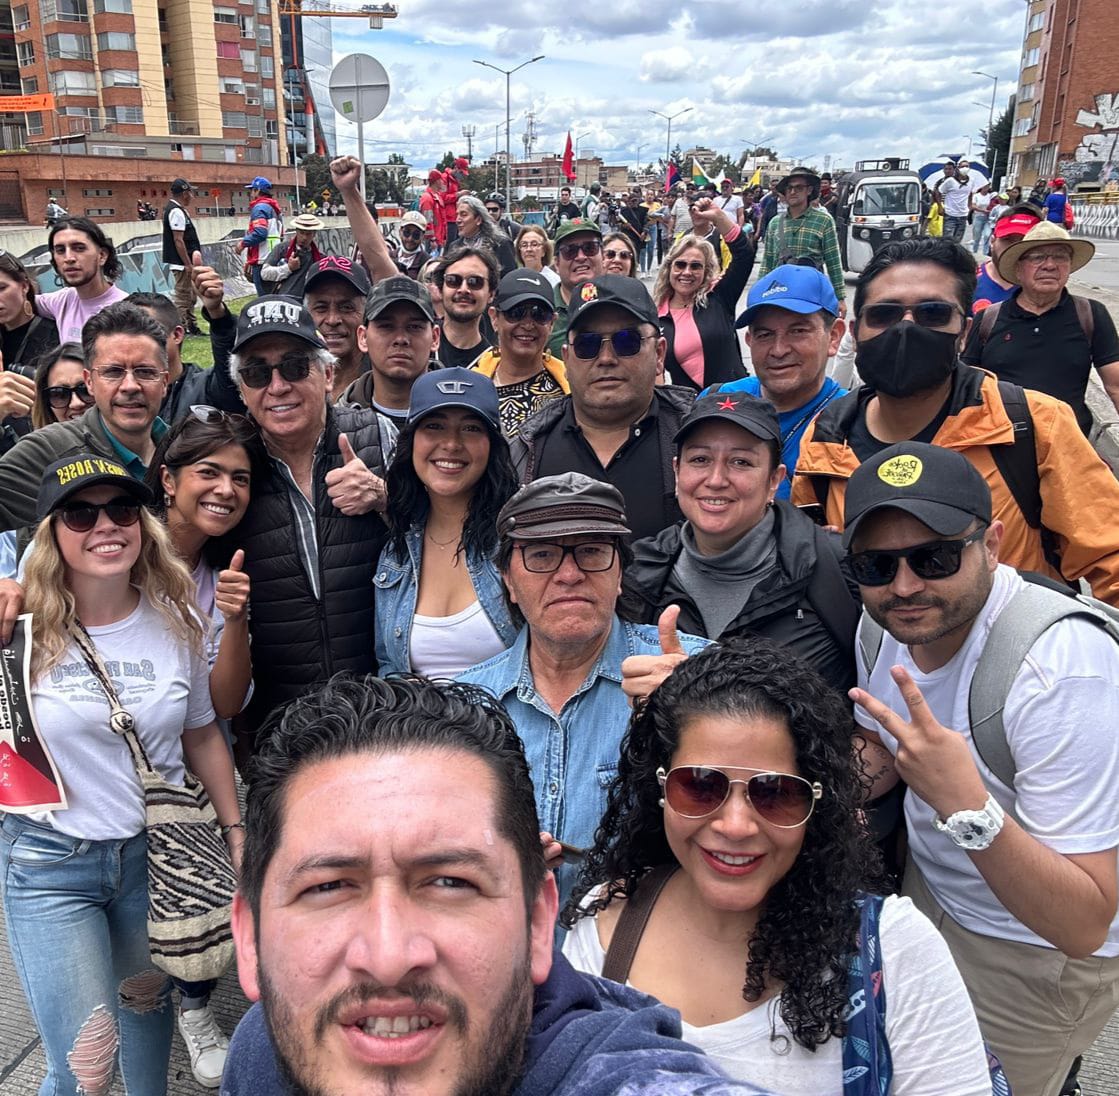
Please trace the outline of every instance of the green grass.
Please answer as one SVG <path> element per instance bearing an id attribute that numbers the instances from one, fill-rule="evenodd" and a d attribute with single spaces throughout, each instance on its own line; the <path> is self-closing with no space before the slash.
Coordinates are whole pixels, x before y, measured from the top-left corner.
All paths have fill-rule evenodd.
<path id="1" fill-rule="evenodd" d="M 213 367 L 213 359 L 209 335 L 209 324 L 204 310 L 199 306 L 196 311 L 199 327 L 205 333 L 198 336 L 189 336 L 184 339 L 181 354 L 183 361 L 193 363 L 205 368 Z M 234 315 L 238 314 L 245 305 L 256 299 L 254 294 L 236 299 L 226 299 L 225 304 Z"/>

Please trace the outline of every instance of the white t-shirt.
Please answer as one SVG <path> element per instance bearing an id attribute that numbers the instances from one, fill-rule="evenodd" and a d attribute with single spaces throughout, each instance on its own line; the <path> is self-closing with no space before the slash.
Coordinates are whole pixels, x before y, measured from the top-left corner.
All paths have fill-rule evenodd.
<path id="1" fill-rule="evenodd" d="M 68 809 L 29 816 L 34 820 L 76 837 L 97 840 L 125 839 L 141 832 L 145 825 L 144 798 L 126 742 L 109 728 L 109 702 L 75 645 L 71 643 L 62 661 L 33 686 L 31 696 L 39 729 L 56 764 L 67 794 Z M 113 624 L 87 629 L 104 663 L 123 706 L 135 717 L 137 732 L 151 762 L 171 784 L 184 783 L 183 734 L 213 722 L 206 660 L 169 632 L 166 622 L 144 595 L 131 615 Z"/>
<path id="2" fill-rule="evenodd" d="M 98 297 L 85 299 L 78 296 L 78 290 L 72 286 L 35 296 L 35 308 L 40 315 L 54 320 L 57 325 L 61 342 L 74 341 L 80 343 L 82 329 L 87 320 L 109 305 L 124 299 L 127 295 L 121 288 L 111 285 L 107 291 Z"/>
<path id="3" fill-rule="evenodd" d="M 968 199 L 971 192 L 976 186 L 975 177 L 969 175 L 966 183 L 954 177 L 948 178 L 939 184 L 939 189 L 944 201 L 945 216 L 966 217 L 968 213 Z"/>
<path id="4" fill-rule="evenodd" d="M 674 220 L 674 235 L 678 237 L 691 232 L 693 227 L 691 208 L 685 198 L 678 198 L 672 208 L 672 216 Z"/>
<path id="5" fill-rule="evenodd" d="M 173 203 L 167 215 L 167 223 L 169 228 L 172 232 L 181 231 L 185 232 L 188 223 L 186 211 L 180 204 Z M 182 263 L 172 263 L 167 267 L 173 271 L 177 271 L 185 269 Z"/>
<path id="6" fill-rule="evenodd" d="M 1004 710 L 1005 733 L 1017 768 L 1014 791 L 1002 784 L 980 759 L 973 745 L 971 751 L 988 790 L 1007 811 L 1014 809 L 1023 828 L 1040 843 L 1063 855 L 1099 852 L 1119 845 L 1119 648 L 1099 627 L 1071 618 L 1049 628 L 1032 647 L 1010 691 Z M 939 723 L 970 738 L 968 703 L 971 681 L 994 620 L 1024 583 L 1011 567 L 999 565 L 989 597 L 963 646 L 946 665 L 926 675 L 915 665 L 908 649 L 886 633 L 869 681 L 860 661 L 858 685 L 902 715 L 908 711 L 888 671 L 895 664 L 907 669 Z M 938 902 L 961 926 L 980 934 L 1049 948 L 1053 947 L 1011 915 L 992 893 L 968 854 L 932 827 L 933 809 L 910 790 L 904 800 L 910 851 Z M 858 724 L 878 733 L 884 745 L 896 754 L 897 741 L 859 708 L 854 709 Z M 1110 957 L 1119 955 L 1119 915 L 1115 916 L 1105 945 L 1094 954 Z"/>
<path id="7" fill-rule="evenodd" d="M 743 208 L 743 200 L 738 194 L 732 194 L 729 198 L 721 196 L 715 199 L 715 205 L 726 213 L 733 223 L 738 223 L 737 212 Z"/>
<path id="8" fill-rule="evenodd" d="M 410 664 L 415 672 L 431 678 L 448 679 L 456 677 L 471 667 L 504 651 L 506 647 L 483 609 L 480 601 L 476 600 L 460 612 L 444 617 L 433 617 L 416 613 L 413 618 L 410 641 Z"/>
<path id="9" fill-rule="evenodd" d="M 884 901 L 880 923 L 883 976 L 887 1002 L 886 1025 L 894 1073 L 890 1096 L 990 1096 L 991 1090 L 986 1056 L 974 1011 L 961 978 L 942 937 L 908 899 L 891 896 Z M 699 1028 L 682 1021 L 682 1039 L 701 1048 L 733 1079 L 748 1082 L 764 1090 L 783 1093 L 838 1094 L 842 1086 L 842 1042 L 833 1037 L 812 1052 L 795 1043 L 779 1012 L 779 996 L 733 1020 Z M 564 941 L 563 953 L 576 968 L 592 975 L 600 975 L 605 959 L 593 917 L 580 919 Z"/>
<path id="10" fill-rule="evenodd" d="M 979 193 L 975 193 L 971 200 L 973 209 L 979 212 L 987 212 L 995 198 L 993 194 L 989 193 L 985 194 Z"/>

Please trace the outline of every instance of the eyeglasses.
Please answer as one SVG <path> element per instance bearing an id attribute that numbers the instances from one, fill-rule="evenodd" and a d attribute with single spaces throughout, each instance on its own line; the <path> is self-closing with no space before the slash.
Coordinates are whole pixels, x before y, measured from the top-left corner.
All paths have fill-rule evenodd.
<path id="1" fill-rule="evenodd" d="M 121 496 L 104 503 L 77 502 L 60 507 L 58 511 L 59 518 L 67 528 L 76 533 L 89 532 L 97 523 L 101 512 L 105 511 L 111 522 L 118 526 L 131 526 L 139 520 L 141 503 L 133 497 Z"/>
<path id="2" fill-rule="evenodd" d="M 565 558 L 570 554 L 579 569 L 584 572 L 601 572 L 609 570 L 613 565 L 616 553 L 616 545 L 610 541 L 598 542 L 585 542 L 567 546 L 549 542 L 535 542 L 519 546 L 523 564 L 526 570 L 533 573 L 553 573 L 559 570 Z"/>
<path id="3" fill-rule="evenodd" d="M 552 322 L 554 318 L 554 311 L 543 304 L 532 302 L 521 302 L 503 311 L 502 315 L 510 322 L 521 322 L 528 318 L 534 323 L 543 325 Z"/>
<path id="4" fill-rule="evenodd" d="M 487 280 L 484 276 L 476 275 L 471 275 L 465 276 L 458 274 L 447 273 L 443 277 L 443 281 L 444 285 L 452 289 L 457 289 L 461 287 L 465 281 L 468 288 L 475 291 L 485 288 L 488 284 Z"/>
<path id="5" fill-rule="evenodd" d="M 935 328 L 948 326 L 956 315 L 964 315 L 958 305 L 943 301 L 924 301 L 910 306 L 896 302 L 887 302 L 865 306 L 859 314 L 859 318 L 871 327 L 884 328 L 896 325 L 903 320 L 907 313 L 911 313 L 915 323 L 926 328 Z"/>
<path id="6" fill-rule="evenodd" d="M 94 367 L 90 370 L 108 384 L 119 384 L 123 382 L 126 375 L 131 374 L 136 383 L 142 385 L 158 383 L 164 379 L 167 371 L 151 366 L 126 367 L 113 365 L 112 366 Z"/>
<path id="7" fill-rule="evenodd" d="M 308 377 L 311 367 L 311 360 L 305 356 L 284 357 L 280 363 L 273 365 L 262 363 L 243 366 L 238 370 L 238 379 L 247 387 L 253 389 L 264 389 L 272 382 L 273 371 L 279 371 L 281 378 L 289 384 L 304 380 Z"/>
<path id="8" fill-rule="evenodd" d="M 597 257 L 601 250 L 601 241 L 592 239 L 582 242 L 565 243 L 558 246 L 557 253 L 566 261 L 574 261 L 580 253 L 589 258 Z"/>
<path id="9" fill-rule="evenodd" d="M 794 775 L 735 766 L 720 767 L 698 766 L 675 767 L 666 773 L 663 767 L 657 770 L 657 780 L 664 790 L 665 799 L 674 812 L 686 818 L 705 818 L 716 812 L 727 802 L 734 784 L 744 784 L 750 806 L 765 822 L 778 828 L 796 828 L 805 824 L 812 814 L 815 804 L 823 795 L 822 785 Z M 747 771 L 756 774 L 747 779 L 728 777 L 728 771 Z"/>
<path id="10" fill-rule="evenodd" d="M 924 580 L 936 580 L 953 576 L 960 570 L 963 550 L 967 545 L 981 540 L 987 530 L 985 526 L 960 539 L 936 541 L 904 549 L 863 551 L 849 554 L 848 559 L 852 573 L 859 585 L 877 587 L 888 585 L 896 576 L 900 560 L 904 559 L 915 575 Z"/>
<path id="11" fill-rule="evenodd" d="M 1050 249 L 1036 249 L 1028 252 L 1020 257 L 1019 262 L 1034 265 L 1040 265 L 1046 262 L 1052 262 L 1059 265 L 1071 264 L 1072 258 L 1070 251 L 1064 246 Z"/>
<path id="12" fill-rule="evenodd" d="M 87 406 L 94 404 L 94 398 L 83 381 L 73 386 L 57 385 L 48 387 L 45 391 L 46 398 L 49 406 L 58 409 L 65 409 L 70 403 L 72 398 L 75 394 L 81 402 Z"/>
<path id="13" fill-rule="evenodd" d="M 604 340 L 608 339 L 615 353 L 621 357 L 632 357 L 639 353 L 643 341 L 656 338 L 656 335 L 643 335 L 635 328 L 626 328 L 607 335 L 591 332 L 581 332 L 574 335 L 569 342 L 573 353 L 577 358 L 588 360 L 596 358 L 600 352 Z"/>
<path id="14" fill-rule="evenodd" d="M 608 248 L 603 251 L 604 259 L 613 260 L 623 259 L 632 262 L 634 257 L 629 250 L 624 248 L 619 250 Z"/>
<path id="15" fill-rule="evenodd" d="M 805 184 L 789 184 L 785 189 L 786 193 L 795 192 L 807 191 L 811 188 Z"/>
<path id="16" fill-rule="evenodd" d="M 418 237 L 422 235 L 422 230 L 415 227 L 401 228 L 401 235 L 405 237 Z"/>
<path id="17" fill-rule="evenodd" d="M 532 249 L 532 250 L 543 248 L 543 241 L 533 235 L 528 238 L 521 241 L 519 245 L 521 250 Z"/>

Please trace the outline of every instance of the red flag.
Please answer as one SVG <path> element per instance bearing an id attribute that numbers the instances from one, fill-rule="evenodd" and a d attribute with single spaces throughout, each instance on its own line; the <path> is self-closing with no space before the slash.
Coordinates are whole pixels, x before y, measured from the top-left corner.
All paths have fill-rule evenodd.
<path id="1" fill-rule="evenodd" d="M 679 178 L 679 171 L 676 164 L 670 161 L 668 167 L 666 174 L 665 188 L 665 192 L 669 193 Z"/>
<path id="2" fill-rule="evenodd" d="M 563 157 L 562 166 L 563 173 L 569 182 L 574 182 L 576 178 L 576 174 L 573 164 L 573 150 L 570 130 L 567 135 L 565 149 Z"/>

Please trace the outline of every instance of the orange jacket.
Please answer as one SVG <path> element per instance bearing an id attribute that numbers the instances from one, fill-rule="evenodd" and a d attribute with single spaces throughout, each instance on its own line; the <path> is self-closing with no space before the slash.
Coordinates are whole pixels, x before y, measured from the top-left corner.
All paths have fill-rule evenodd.
<path id="1" fill-rule="evenodd" d="M 1043 394 L 1028 390 L 1027 397 L 1034 424 L 1040 480 L 1043 525 L 1055 534 L 1065 580 L 1087 579 L 1096 598 L 1119 607 L 1119 482 L 1083 435 L 1069 405 Z M 962 452 L 984 476 L 992 492 L 993 517 L 1005 526 L 999 560 L 1021 570 L 1035 571 L 1057 577 L 1045 559 L 1039 531 L 1029 526 L 997 468 L 989 447 L 1013 444 L 1013 426 L 1006 412 L 993 373 L 960 364 L 954 376 L 948 414 L 932 443 Z M 872 399 L 873 391 L 864 387 L 827 405 L 804 435 L 792 487 L 792 502 L 801 505 L 819 502 L 824 491 L 827 522 L 842 528 L 846 481 L 860 462 L 846 441 L 860 408 Z"/>

